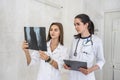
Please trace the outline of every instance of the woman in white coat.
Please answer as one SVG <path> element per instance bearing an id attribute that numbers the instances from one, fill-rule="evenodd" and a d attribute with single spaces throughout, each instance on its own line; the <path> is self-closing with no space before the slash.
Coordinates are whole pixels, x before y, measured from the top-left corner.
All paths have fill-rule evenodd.
<path id="1" fill-rule="evenodd" d="M 69 69 L 70 71 L 70 75 L 69 77 L 70 79 L 68 80 L 95 80 L 95 78 L 94 71 L 98 69 L 102 69 L 103 66 L 105 62 L 104 57 L 103 51 L 103 47 L 101 39 L 94 35 L 94 25 L 92 21 L 90 19 L 88 15 L 84 14 L 80 14 L 75 17 L 74 22 L 75 28 L 78 33 L 77 35 L 74 35 L 74 37 L 72 45 L 70 50 L 69 59 L 77 61 L 80 61 L 87 62 L 87 69 L 82 68 L 78 68 L 78 71 L 77 71 L 70 70 L 70 69 L 70 67 L 69 67 L 65 64 L 64 63 L 64 68 L 67 69 Z M 97 63 L 94 63 L 95 62 Z"/>
<path id="2" fill-rule="evenodd" d="M 61 23 L 55 22 L 56 23 L 52 23 L 50 26 L 48 34 L 47 45 L 47 52 L 41 51 L 34 51 L 31 56 L 30 53 L 28 49 L 27 50 L 28 46 L 28 44 L 25 40 L 25 43 L 24 41 L 22 47 L 24 51 L 26 56 L 28 66 L 29 65 L 31 65 L 37 62 L 39 62 L 40 63 L 38 75 L 37 80 L 61 80 L 60 70 L 63 65 L 63 60 L 65 57 L 67 49 L 63 46 L 63 27 Z"/>

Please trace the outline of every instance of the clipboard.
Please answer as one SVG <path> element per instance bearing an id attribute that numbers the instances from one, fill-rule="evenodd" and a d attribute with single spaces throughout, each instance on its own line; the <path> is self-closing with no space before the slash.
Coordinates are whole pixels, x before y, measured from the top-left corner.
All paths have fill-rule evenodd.
<path id="1" fill-rule="evenodd" d="M 67 66 L 71 68 L 71 70 L 76 70 L 77 72 L 80 67 L 83 68 L 87 69 L 87 62 L 78 61 L 68 60 L 64 60 L 64 62 Z"/>

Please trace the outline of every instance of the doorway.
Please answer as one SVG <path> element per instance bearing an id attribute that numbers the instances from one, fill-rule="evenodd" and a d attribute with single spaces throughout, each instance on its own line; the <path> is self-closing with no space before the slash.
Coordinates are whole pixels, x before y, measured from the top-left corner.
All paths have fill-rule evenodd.
<path id="1" fill-rule="evenodd" d="M 120 75 L 120 11 L 116 11 L 112 12 L 106 12 L 105 14 L 105 18 L 104 22 L 105 20 L 105 24 L 104 35 L 105 33 L 104 41 L 104 45 L 105 55 L 106 63 L 104 67 L 104 74 L 103 76 L 104 80 L 119 80 L 120 78 L 119 73 Z"/>

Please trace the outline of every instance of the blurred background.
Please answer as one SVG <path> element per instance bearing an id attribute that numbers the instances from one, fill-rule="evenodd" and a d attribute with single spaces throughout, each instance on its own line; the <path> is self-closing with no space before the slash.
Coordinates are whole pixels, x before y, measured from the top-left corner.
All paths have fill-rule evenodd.
<path id="1" fill-rule="evenodd" d="M 64 28 L 64 42 L 66 47 L 70 47 L 70 44 L 72 40 L 74 34 L 76 34 L 73 23 L 74 21 L 74 17 L 79 14 L 83 13 L 88 14 L 95 25 L 95 34 L 97 35 L 103 40 L 106 63 L 102 70 L 100 70 L 96 71 L 96 80 L 120 80 L 120 75 L 119 77 L 120 71 L 120 58 L 119 60 L 120 52 L 120 48 L 119 50 L 120 44 L 120 40 L 119 36 L 120 32 L 120 0 L 0 0 L 0 80 L 36 80 L 37 76 L 38 66 L 39 64 L 34 65 L 36 66 L 28 67 L 26 63 L 26 59 L 21 47 L 22 43 L 24 40 L 24 26 L 45 27 L 46 27 L 46 34 L 47 34 L 49 26 L 52 22 L 60 22 L 63 24 Z M 62 73 L 62 80 L 67 80 L 68 78 L 68 71 L 63 70 Z"/>

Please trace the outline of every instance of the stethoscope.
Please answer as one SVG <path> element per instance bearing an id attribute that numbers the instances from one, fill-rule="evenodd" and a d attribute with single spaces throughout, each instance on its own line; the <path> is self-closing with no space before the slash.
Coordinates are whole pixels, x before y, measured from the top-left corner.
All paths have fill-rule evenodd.
<path id="1" fill-rule="evenodd" d="M 92 45 L 93 45 L 92 36 L 91 36 L 89 37 L 88 37 L 86 41 L 81 44 L 84 46 L 87 45 L 85 46 Z M 76 47 L 74 52 L 74 56 L 77 56 L 77 50 L 78 44 L 80 40 L 80 37 L 77 42 Z M 90 43 L 90 44 L 87 43 L 91 42 Z"/>

